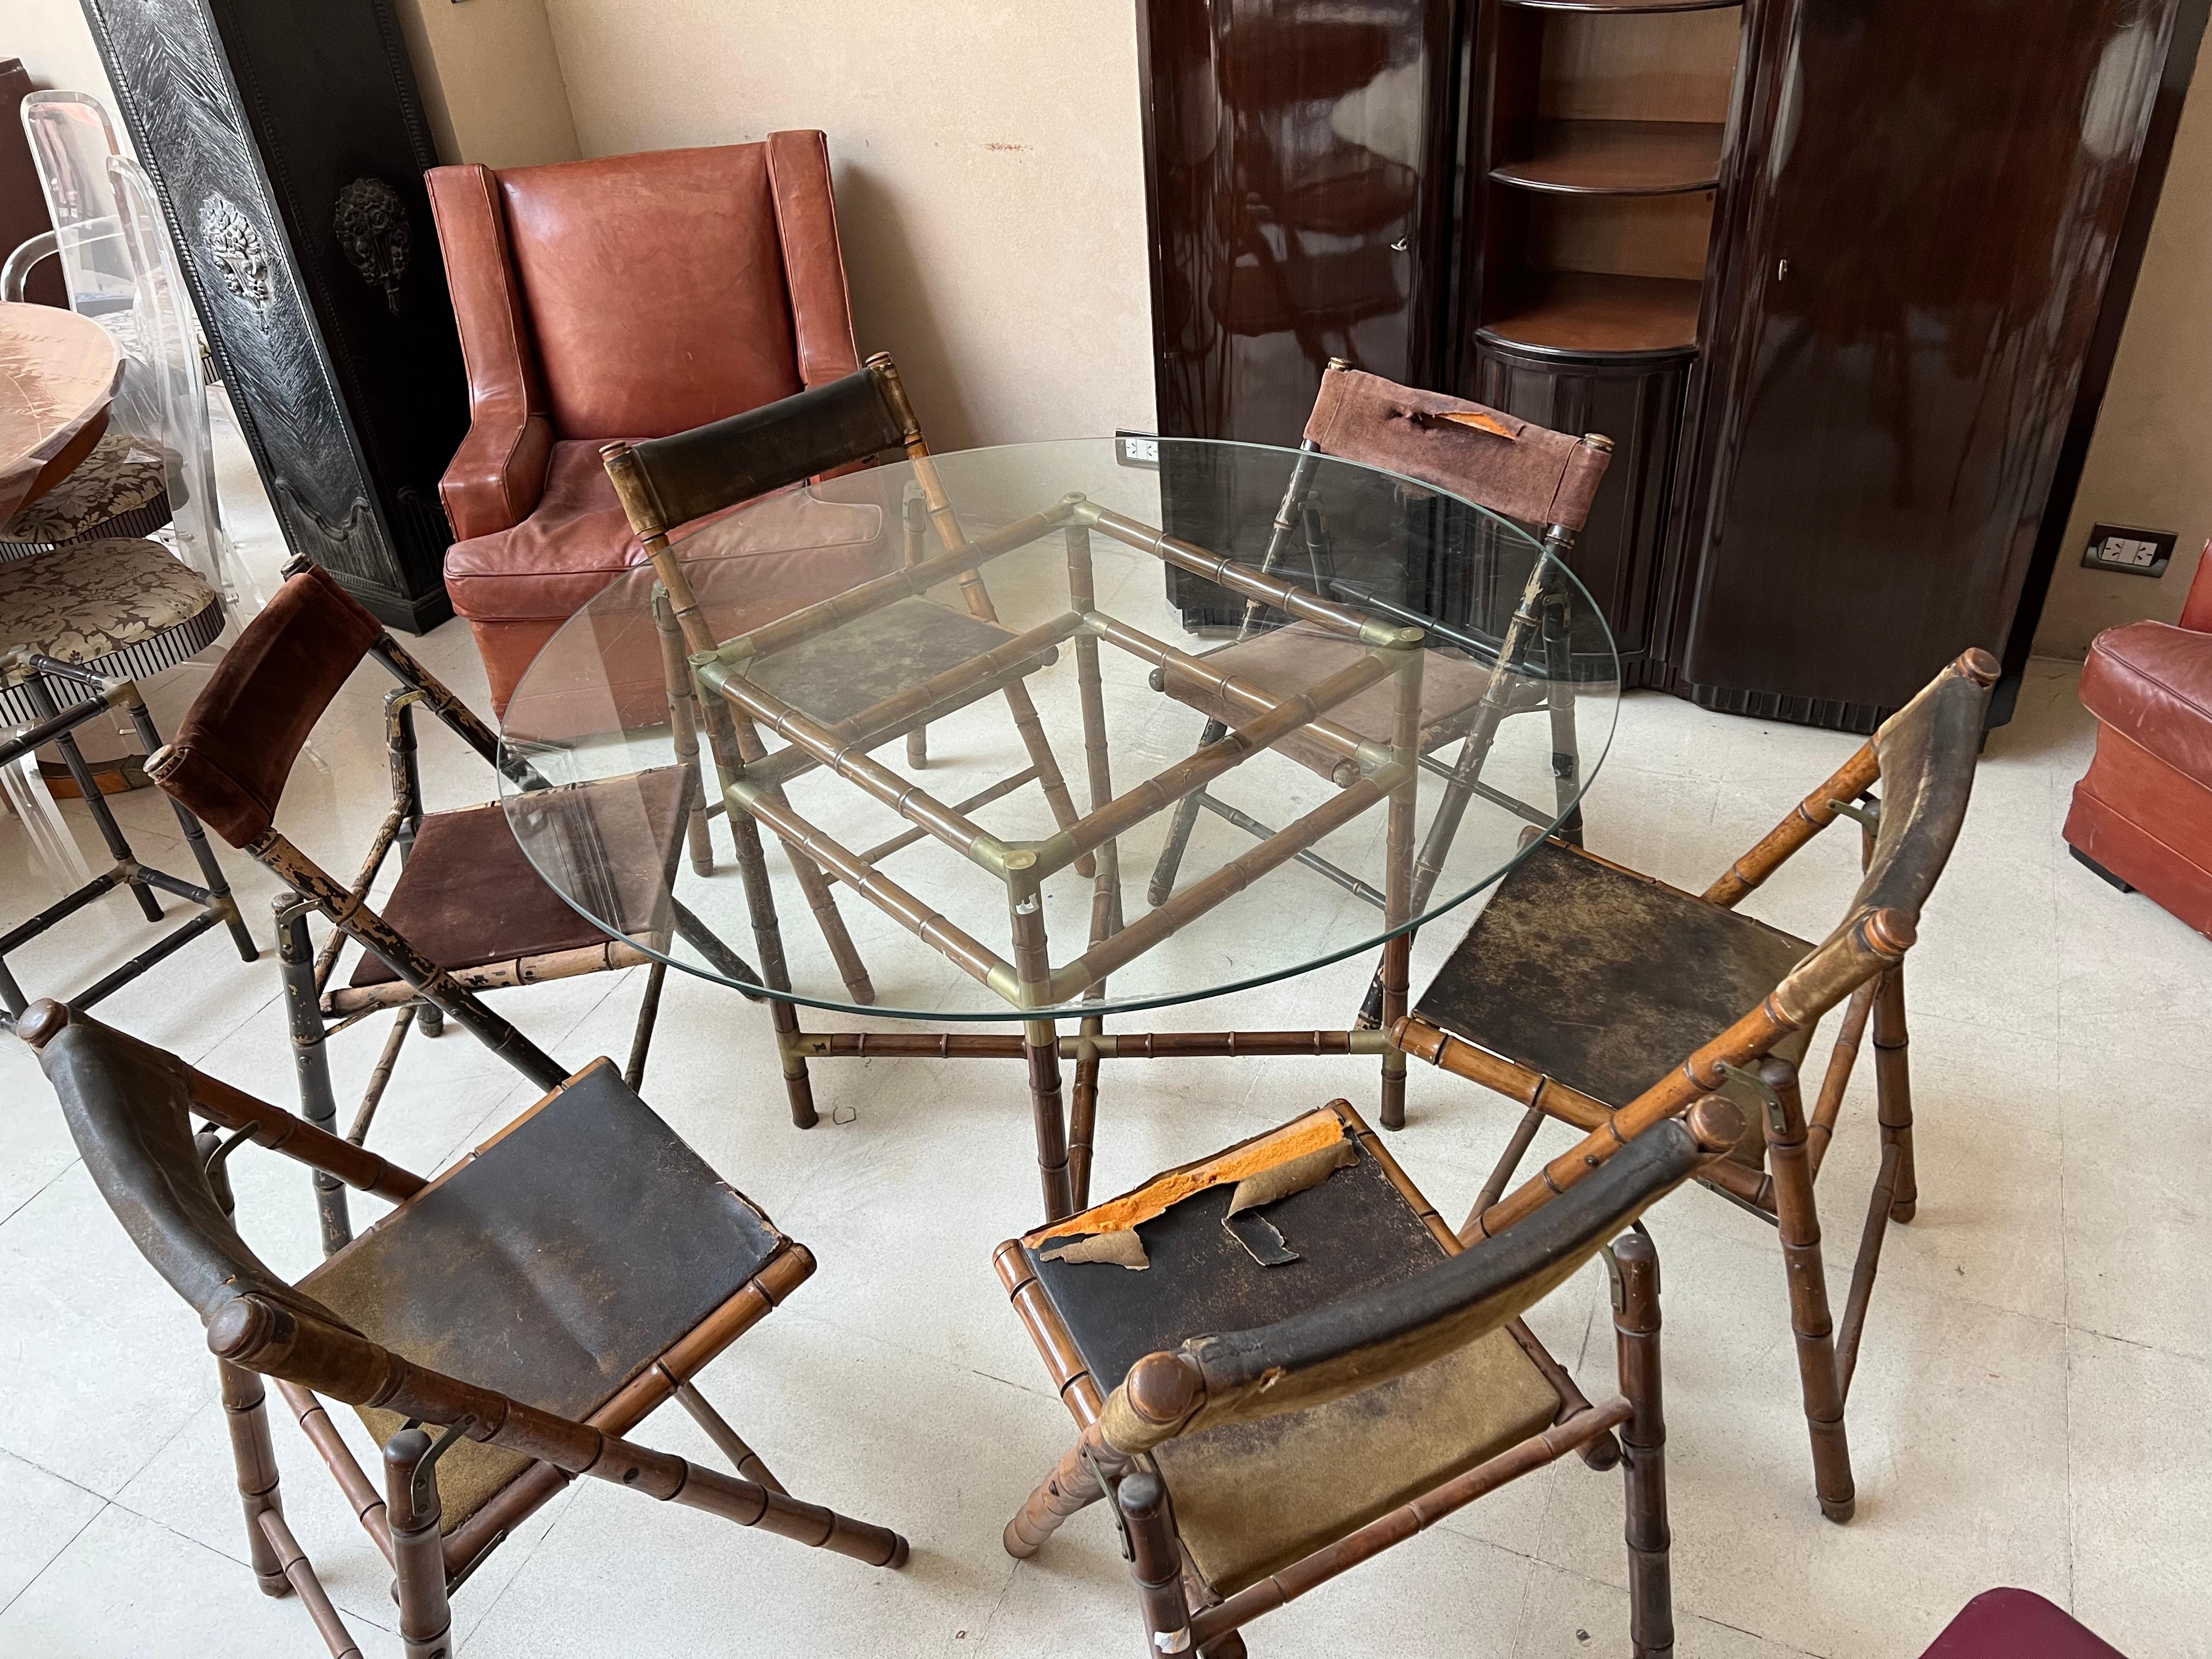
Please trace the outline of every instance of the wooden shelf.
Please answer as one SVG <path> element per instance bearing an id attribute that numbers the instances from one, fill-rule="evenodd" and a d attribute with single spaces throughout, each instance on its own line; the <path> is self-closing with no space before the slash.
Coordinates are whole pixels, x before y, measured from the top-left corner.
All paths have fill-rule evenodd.
<path id="1" fill-rule="evenodd" d="M 1480 325 L 1480 332 L 1500 343 L 1577 356 L 1662 355 L 1695 349 L 1701 285 L 1697 281 L 1563 271 L 1534 274 L 1517 309 Z"/>
<path id="2" fill-rule="evenodd" d="M 1729 9 L 1741 6 L 1745 0 L 1501 0 L 1502 3 L 1522 7 L 1531 9 L 1620 14 L 1677 12 Z"/>
<path id="3" fill-rule="evenodd" d="M 1567 194 L 1659 195 L 1715 188 L 1719 173 L 1723 130 L 1721 125 L 1698 122 L 1605 120 L 1551 120 L 1536 123 L 1529 152 L 1492 168 L 1492 179 L 1520 188 Z"/>

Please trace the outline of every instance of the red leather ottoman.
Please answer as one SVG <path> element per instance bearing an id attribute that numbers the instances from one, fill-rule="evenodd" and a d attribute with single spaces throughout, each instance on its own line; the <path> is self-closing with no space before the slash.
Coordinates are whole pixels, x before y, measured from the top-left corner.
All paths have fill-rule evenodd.
<path id="1" fill-rule="evenodd" d="M 1922 1659 L 2126 1659 L 2121 1654 L 2043 1597 L 2019 1589 L 1996 1589 L 1977 1596 L 1957 1615 L 1922 1656 Z"/>
<path id="2" fill-rule="evenodd" d="M 2080 685 L 2081 700 L 2101 724 L 2092 767 L 2076 786 L 2063 833 L 2076 858 L 2124 890 L 2138 890 L 2196 929 L 2212 936 L 2212 550 L 2199 565 L 2179 625 L 2145 621 L 2107 630 L 2093 641 Z"/>

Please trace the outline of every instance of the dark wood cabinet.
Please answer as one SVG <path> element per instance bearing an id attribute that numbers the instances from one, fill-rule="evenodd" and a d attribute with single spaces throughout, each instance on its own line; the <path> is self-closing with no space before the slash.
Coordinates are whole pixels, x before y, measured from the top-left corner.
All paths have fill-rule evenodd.
<path id="1" fill-rule="evenodd" d="M 2200 0 L 1351 0 L 1322 11 L 1250 0 L 1144 0 L 1161 429 L 1172 434 L 1293 441 L 1327 356 L 1472 397 L 1559 428 L 1612 435 L 1617 457 L 1575 560 L 1619 636 L 1629 684 L 1662 686 L 1715 708 L 1863 731 L 1970 644 L 1998 650 L 2010 674 L 1994 706 L 2003 718 L 2062 533 L 2205 22 Z"/>
<path id="2" fill-rule="evenodd" d="M 156 179 L 204 329 L 291 550 L 312 556 L 387 624 L 420 632 L 452 615 L 441 571 L 450 534 L 435 492 L 438 477 L 467 428 L 466 390 L 453 314 L 421 173 L 436 160 L 390 0 L 83 0 L 132 143 Z"/>
<path id="3" fill-rule="evenodd" d="M 1605 434 L 1615 441 L 1614 455 L 1573 557 L 1577 574 L 1604 610 L 1622 657 L 1624 683 L 1644 686 L 1663 682 L 1666 664 L 1657 647 L 1664 611 L 1662 549 L 1683 404 L 1693 354 L 1686 349 L 1601 357 L 1536 352 L 1479 336 L 1468 396 L 1560 431 Z"/>
<path id="4" fill-rule="evenodd" d="M 1747 104 L 1731 187 L 1741 230 L 1720 248 L 1684 534 L 1698 555 L 1688 572 L 1680 672 L 1692 684 L 1894 706 L 1968 644 L 2002 651 L 2022 597 L 2135 179 L 2173 13 L 2136 0 L 1771 0 L 1758 56 L 1773 66 Z"/>

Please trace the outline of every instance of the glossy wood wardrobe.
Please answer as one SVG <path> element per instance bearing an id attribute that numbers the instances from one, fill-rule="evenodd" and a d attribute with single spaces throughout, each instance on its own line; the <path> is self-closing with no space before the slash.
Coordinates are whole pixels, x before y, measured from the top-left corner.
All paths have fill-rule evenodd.
<path id="1" fill-rule="evenodd" d="M 1480 399 L 1560 429 L 1612 435 L 1618 453 L 1574 562 L 1613 624 L 1632 683 L 1665 688 L 1716 708 L 1865 731 L 1964 647 L 1995 649 L 2008 670 L 1992 718 L 2008 715 L 2117 343 L 2206 16 L 2208 0 L 1139 0 L 1160 430 L 1165 433 L 1295 443 L 1327 358 Z M 1193 534 L 1246 522 L 1232 480 L 1169 479 L 1169 515 Z M 1176 592 L 1190 622 L 1211 620 L 1206 594 Z"/>

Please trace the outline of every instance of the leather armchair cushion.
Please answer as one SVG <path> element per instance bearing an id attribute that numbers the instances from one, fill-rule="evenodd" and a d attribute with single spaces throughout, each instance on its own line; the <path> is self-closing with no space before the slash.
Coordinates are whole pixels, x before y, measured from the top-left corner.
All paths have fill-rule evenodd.
<path id="1" fill-rule="evenodd" d="M 567 619 L 623 572 L 647 562 L 641 541 L 631 531 L 599 458 L 597 441 L 564 441 L 552 445 L 544 496 L 534 514 L 511 529 L 454 544 L 447 552 L 445 580 L 456 610 L 471 622 Z M 670 538 L 687 558 L 758 558 L 762 568 L 748 574 L 767 603 L 783 592 L 804 593 L 800 604 L 850 583 L 837 580 L 825 588 L 823 571 L 860 570 L 854 581 L 876 573 L 873 560 L 883 534 L 883 514 L 875 506 L 821 501 L 796 489 L 763 504 L 750 504 L 740 522 L 716 533 L 710 544 L 684 545 L 707 526 L 719 524 L 737 508 L 680 527 Z"/>
<path id="2" fill-rule="evenodd" d="M 2098 719 L 2200 786 L 2212 788 L 2212 635 L 2148 620 L 2107 630 L 2093 641 L 2080 685 L 2081 700 Z"/>
<path id="3" fill-rule="evenodd" d="M 796 392 L 802 386 L 766 145 L 745 145 L 661 151 L 504 171 L 497 176 L 514 270 L 537 353 L 554 432 L 568 440 L 658 437 L 707 423 Z"/>

